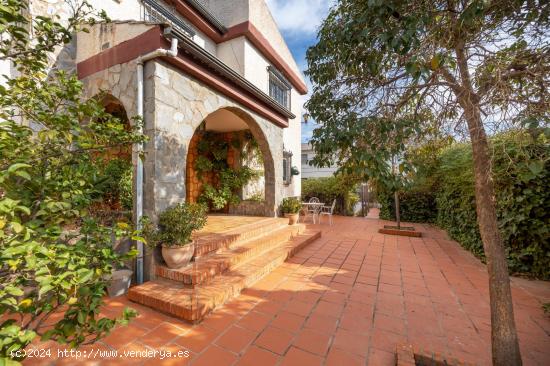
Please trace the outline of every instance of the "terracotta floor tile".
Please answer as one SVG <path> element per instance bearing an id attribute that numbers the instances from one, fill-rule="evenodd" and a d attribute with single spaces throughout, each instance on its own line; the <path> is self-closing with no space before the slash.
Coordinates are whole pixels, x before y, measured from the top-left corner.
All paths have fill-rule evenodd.
<path id="1" fill-rule="evenodd" d="M 286 311 L 282 311 L 271 321 L 271 326 L 286 330 L 294 333 L 298 332 L 303 325 L 306 318 L 302 316 L 294 314 L 290 312 Z"/>
<path id="2" fill-rule="evenodd" d="M 304 326 L 305 328 L 309 328 L 313 329 L 322 333 L 327 333 L 325 334 L 333 333 L 337 326 L 338 318 L 333 316 L 316 314 L 312 314 L 307 320 Z"/>
<path id="3" fill-rule="evenodd" d="M 153 348 L 157 348 L 166 344 L 180 336 L 186 334 L 190 329 L 183 329 L 167 323 L 163 323 L 158 326 L 150 331 L 142 335 L 138 340 L 143 343 Z"/>
<path id="4" fill-rule="evenodd" d="M 116 349 L 118 349 L 127 344 L 132 342 L 136 340 L 145 334 L 147 330 L 136 325 L 131 323 L 127 326 L 121 326 L 114 329 L 110 335 L 102 339 L 103 343 L 105 343 Z"/>
<path id="5" fill-rule="evenodd" d="M 323 363 L 323 358 L 301 350 L 292 346 L 284 357 L 281 366 L 319 366 Z"/>
<path id="6" fill-rule="evenodd" d="M 394 352 L 390 352 L 374 348 L 371 348 L 368 359 L 368 365 L 385 366 L 394 366 L 396 362 L 396 357 Z"/>
<path id="7" fill-rule="evenodd" d="M 314 314 L 333 316 L 337 317 L 340 316 L 344 306 L 343 304 L 338 304 L 330 302 L 324 301 L 319 301 L 317 305 L 314 310 Z"/>
<path id="8" fill-rule="evenodd" d="M 369 347 L 369 336 L 364 334 L 360 334 L 343 329 L 339 328 L 336 332 L 335 337 L 333 341 L 333 346 L 340 349 L 365 357 L 367 356 Z"/>
<path id="9" fill-rule="evenodd" d="M 389 331 L 400 334 L 404 334 L 406 328 L 405 323 L 403 319 L 399 318 L 392 317 L 381 313 L 376 313 L 374 320 L 374 327 L 377 328 Z"/>
<path id="10" fill-rule="evenodd" d="M 326 354 L 328 349 L 331 336 L 326 333 L 322 333 L 306 328 L 301 331 L 293 342 L 293 346 L 312 353 L 322 356 Z"/>
<path id="11" fill-rule="evenodd" d="M 225 329 L 233 324 L 238 320 L 238 316 L 236 314 L 232 314 L 219 311 L 212 314 L 203 321 L 202 321 L 201 325 L 205 326 L 217 331 L 221 331 Z"/>
<path id="12" fill-rule="evenodd" d="M 269 323 L 273 319 L 273 315 L 269 315 L 255 311 L 251 311 L 237 322 L 237 326 L 238 325 L 245 328 L 250 330 L 259 332 L 263 330 Z"/>
<path id="13" fill-rule="evenodd" d="M 305 317 L 309 315 L 309 314 L 312 310 L 315 304 L 302 302 L 301 301 L 293 300 L 294 301 L 290 301 L 284 309 L 285 311 Z"/>
<path id="14" fill-rule="evenodd" d="M 294 337 L 292 333 L 276 328 L 270 326 L 265 329 L 256 340 L 255 343 L 258 346 L 278 354 L 283 355 L 291 343 Z"/>
<path id="15" fill-rule="evenodd" d="M 271 352 L 255 346 L 250 346 L 236 364 L 238 366 L 275 366 L 278 362 L 281 357 Z"/>
<path id="16" fill-rule="evenodd" d="M 191 349 L 190 361 L 194 365 L 220 365 L 229 364 L 263 366 L 295 364 L 303 365 L 350 366 L 356 365 L 393 366 L 396 344 L 408 343 L 420 349 L 448 354 L 454 357 L 484 365 L 490 365 L 490 314 L 486 267 L 481 262 L 433 226 L 414 224 L 423 234 L 422 238 L 402 238 L 377 233 L 377 229 L 388 222 L 382 220 L 335 216 L 333 225 L 307 225 L 316 230 L 323 230 L 322 238 L 312 243 L 274 271 L 243 292 L 239 297 L 209 315 L 204 322 L 195 327 L 143 306 L 133 304 L 124 297 L 108 299 L 101 313 L 112 317 L 128 306 L 137 308 L 140 314 L 128 327 L 117 328 L 97 346 L 107 345 L 129 350 L 176 349 Z M 524 365 L 547 365 L 550 358 L 549 318 L 541 311 L 540 303 L 550 301 L 550 286 L 549 282 L 523 280 L 514 278 L 512 284 L 514 307 Z M 103 360 L 100 365 L 134 364 L 175 365 L 174 360 L 141 359 L 137 360 Z M 220 228 L 238 224 L 233 216 L 218 222 Z M 56 344 L 35 341 L 32 346 L 57 348 Z M 70 359 L 55 364 L 75 364 Z"/>
<path id="17" fill-rule="evenodd" d="M 220 346 L 226 349 L 235 353 L 239 353 L 255 339 L 258 333 L 237 326 L 233 326 L 226 331 L 221 337 L 217 339 L 215 343 Z"/>
<path id="18" fill-rule="evenodd" d="M 193 361 L 193 366 L 228 366 L 234 364 L 238 357 L 228 351 L 216 346 L 210 346 L 200 355 Z"/>
<path id="19" fill-rule="evenodd" d="M 219 333 L 213 330 L 202 325 L 198 325 L 193 328 L 187 333 L 182 336 L 175 339 L 174 342 L 179 345 L 192 351 L 196 353 L 202 352 L 216 337 L 218 337 Z"/>
<path id="20" fill-rule="evenodd" d="M 364 366 L 366 363 L 366 358 L 358 355 L 356 355 L 344 350 L 336 348 L 333 346 L 330 350 L 326 359 L 325 366 Z M 373 366 L 377 366 L 379 365 L 373 364 Z"/>
<path id="21" fill-rule="evenodd" d="M 406 335 L 398 334 L 381 329 L 374 328 L 372 334 L 371 343 L 372 347 L 382 350 L 390 352 L 394 352 L 397 345 L 399 344 L 406 343 L 407 339 Z"/>
<path id="22" fill-rule="evenodd" d="M 260 312 L 265 314 L 274 315 L 278 313 L 285 305 L 286 304 L 278 302 L 272 301 L 266 301 L 260 303 L 253 308 L 254 311 Z"/>
<path id="23" fill-rule="evenodd" d="M 357 333 L 366 333 L 370 332 L 373 323 L 372 316 L 368 317 L 361 316 L 357 314 L 345 314 L 340 318 L 339 327 L 346 330 Z"/>

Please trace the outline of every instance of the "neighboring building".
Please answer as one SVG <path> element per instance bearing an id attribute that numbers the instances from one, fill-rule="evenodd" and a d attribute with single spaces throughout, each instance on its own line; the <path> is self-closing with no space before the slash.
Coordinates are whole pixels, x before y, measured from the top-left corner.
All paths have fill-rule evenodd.
<path id="1" fill-rule="evenodd" d="M 301 178 L 303 179 L 325 177 L 329 177 L 334 175 L 338 168 L 338 167 L 334 165 L 330 167 L 318 168 L 310 165 L 310 161 L 314 158 L 315 154 L 314 150 L 310 145 L 306 143 L 301 143 Z"/>
<path id="2" fill-rule="evenodd" d="M 150 137 L 145 147 L 143 198 L 144 212 L 153 217 L 170 205 L 183 200 L 194 201 L 202 183 L 193 172 L 193 137 L 199 138 L 195 132 L 204 130 L 221 133 L 249 131 L 258 143 L 262 154 L 264 178 L 242 195 L 253 196 L 251 189 L 263 189 L 259 198 L 230 209 L 233 213 L 273 216 L 283 196 L 300 196 L 301 180 L 291 175 L 292 160 L 300 156 L 300 120 L 303 95 L 307 92 L 306 84 L 265 2 L 258 0 L 88 0 L 96 9 L 104 9 L 112 22 L 93 25 L 88 33 L 79 33 L 71 44 L 57 51 L 52 66 L 75 71 L 86 86 L 87 96 L 93 97 L 103 90 L 110 94 L 105 103 L 130 121 L 138 114 L 137 59 L 141 56 L 158 49 L 170 50 L 172 38 L 178 40 L 178 56 L 160 55 L 144 63 L 144 89 L 143 112 L 146 134 Z M 31 16 L 46 15 L 67 19 L 71 11 L 64 0 L 31 0 L 28 5 Z M 1 63 L 0 74 L 14 74 L 9 64 Z M 137 163 L 138 155 L 134 150 L 133 161 Z"/>

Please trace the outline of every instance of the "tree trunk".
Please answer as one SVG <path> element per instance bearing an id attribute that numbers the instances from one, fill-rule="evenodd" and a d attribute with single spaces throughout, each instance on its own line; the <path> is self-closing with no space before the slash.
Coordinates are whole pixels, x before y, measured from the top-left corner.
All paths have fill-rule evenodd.
<path id="1" fill-rule="evenodd" d="M 492 350 L 493 366 L 516 366 L 522 364 L 513 311 L 513 307 L 507 261 L 503 242 L 499 231 L 496 212 L 494 186 L 491 174 L 491 163 L 488 140 L 482 123 L 478 106 L 472 103 L 471 96 L 462 103 L 469 129 L 473 151 L 473 162 L 475 177 L 475 190 L 477 219 L 486 257 L 489 280 L 492 338 Z"/>
<path id="2" fill-rule="evenodd" d="M 398 231 L 401 227 L 400 214 L 400 205 L 398 193 L 396 190 L 394 193 L 395 208 L 395 212 L 397 225 Z"/>

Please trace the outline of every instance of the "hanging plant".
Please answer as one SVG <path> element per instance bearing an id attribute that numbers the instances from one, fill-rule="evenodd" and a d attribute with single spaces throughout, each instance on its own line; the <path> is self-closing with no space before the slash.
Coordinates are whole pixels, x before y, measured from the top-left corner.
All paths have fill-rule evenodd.
<path id="1" fill-rule="evenodd" d="M 204 156 L 200 155 L 195 161 L 194 168 L 200 178 L 203 174 L 212 171 L 214 166 L 211 160 L 210 160 Z"/>

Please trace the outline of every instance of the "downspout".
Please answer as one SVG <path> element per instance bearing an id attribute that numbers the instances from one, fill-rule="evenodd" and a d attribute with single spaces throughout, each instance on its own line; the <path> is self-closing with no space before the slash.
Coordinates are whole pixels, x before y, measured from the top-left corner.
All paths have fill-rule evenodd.
<path id="1" fill-rule="evenodd" d="M 178 39 L 174 36 L 171 40 L 171 47 L 169 50 L 165 49 L 158 49 L 137 58 L 137 115 L 141 123 L 138 132 L 143 134 L 144 110 L 144 64 L 149 60 L 159 57 L 176 57 L 178 53 Z M 137 148 L 136 185 L 136 228 L 141 229 L 140 221 L 143 215 L 143 143 L 138 143 Z M 136 263 L 136 276 L 137 284 L 143 284 L 144 264 L 144 247 L 143 242 L 137 241 L 136 246 L 138 253 Z"/>

